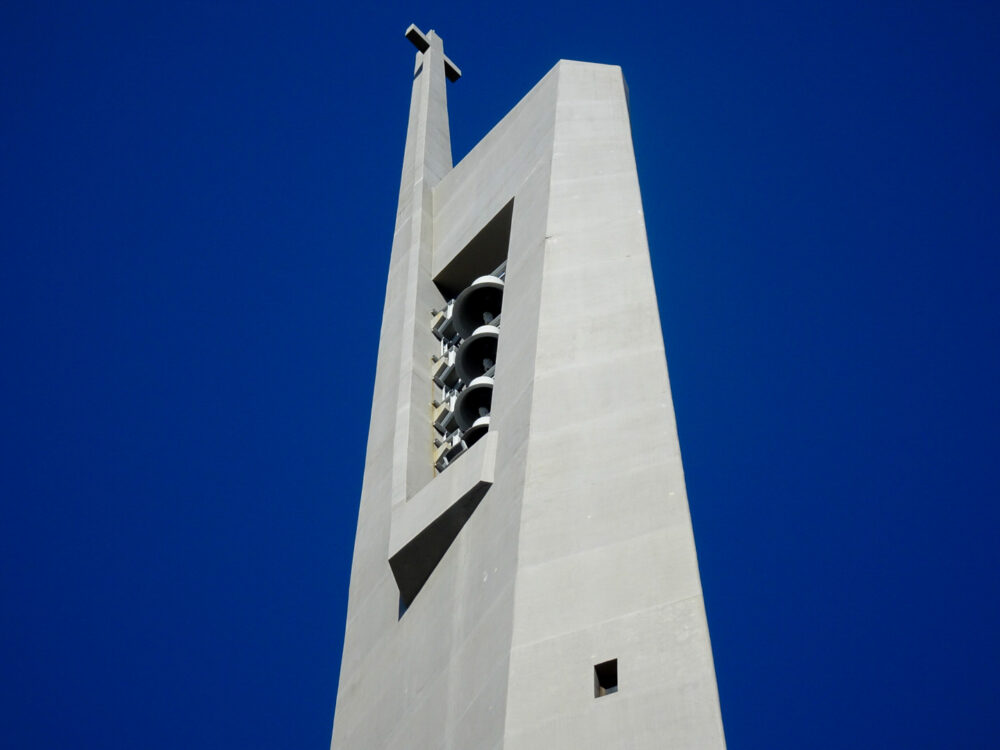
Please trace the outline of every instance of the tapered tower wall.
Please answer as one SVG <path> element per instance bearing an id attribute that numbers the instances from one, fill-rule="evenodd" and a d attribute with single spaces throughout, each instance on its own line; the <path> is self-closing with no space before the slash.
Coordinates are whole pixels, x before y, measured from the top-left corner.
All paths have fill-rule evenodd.
<path id="1" fill-rule="evenodd" d="M 336 750 L 393 748 L 716 748 L 725 746 L 651 274 L 621 70 L 616 67 L 562 61 L 453 169 L 446 122 L 444 46 L 432 31 L 417 62 L 377 367 L 332 746 Z M 509 211 L 503 302 L 488 433 L 443 470 L 435 469 L 432 412 L 437 391 L 431 377 L 437 343 L 432 331 L 432 310 L 445 304 L 449 281 L 504 212 Z M 617 658 L 620 690 L 595 698 L 594 664 Z"/>
<path id="2" fill-rule="evenodd" d="M 724 746 L 719 705 L 644 224 L 623 78 L 618 67 L 560 62 L 548 215 L 546 225 L 526 473 L 521 509 L 506 739 L 510 748 L 716 748 Z M 593 667 L 617 659 L 618 692 L 595 700 Z"/>

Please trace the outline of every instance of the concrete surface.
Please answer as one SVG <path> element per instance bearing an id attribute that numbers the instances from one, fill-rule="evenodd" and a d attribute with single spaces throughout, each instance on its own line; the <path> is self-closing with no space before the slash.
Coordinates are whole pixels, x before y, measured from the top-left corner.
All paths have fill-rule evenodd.
<path id="1" fill-rule="evenodd" d="M 333 750 L 675 748 L 723 748 L 725 743 L 646 238 L 622 72 L 615 66 L 560 61 L 460 163 L 452 168 L 446 102 L 446 60 L 441 39 L 429 31 L 417 59 L 378 359 L 332 746 Z M 469 253 L 497 253 L 495 238 L 508 235 L 507 267 L 490 432 L 439 476 L 432 467 L 431 358 L 438 345 L 430 330 L 431 314 L 450 295 L 470 268 Z M 618 659 L 618 692 L 595 698 L 594 665 Z"/>

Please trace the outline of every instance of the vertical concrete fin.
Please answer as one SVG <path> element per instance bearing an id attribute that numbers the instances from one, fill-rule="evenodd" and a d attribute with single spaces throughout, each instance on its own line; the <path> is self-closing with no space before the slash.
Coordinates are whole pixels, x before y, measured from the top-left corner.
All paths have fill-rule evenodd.
<path id="1" fill-rule="evenodd" d="M 429 370 L 436 343 L 430 332 L 430 311 L 442 302 L 431 278 L 433 227 L 432 190 L 452 168 L 446 89 L 447 80 L 456 80 L 460 74 L 457 67 L 445 56 L 443 42 L 432 30 L 426 35 L 411 24 L 405 35 L 417 48 L 408 125 L 385 310 L 392 308 L 399 326 L 397 342 L 399 354 L 393 449 L 391 500 L 393 504 L 405 501 L 432 478 L 430 404 L 433 393 Z"/>
<path id="2" fill-rule="evenodd" d="M 457 69 L 444 54 L 443 40 L 432 30 L 426 36 L 411 24 L 405 35 L 419 49 L 416 57 L 400 196 L 400 202 L 404 202 L 404 194 L 419 189 L 423 183 L 432 189 L 452 167 L 452 161 L 447 103 L 446 78 L 452 78 Z"/>

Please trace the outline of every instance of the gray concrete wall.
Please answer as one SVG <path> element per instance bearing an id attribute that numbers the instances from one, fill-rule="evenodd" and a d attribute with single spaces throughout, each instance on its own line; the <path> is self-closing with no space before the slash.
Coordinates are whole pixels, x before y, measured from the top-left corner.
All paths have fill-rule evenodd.
<path id="1" fill-rule="evenodd" d="M 559 66 L 557 114 L 541 284 L 526 481 L 523 492 L 515 597 L 515 613 L 507 707 L 506 746 L 513 748 L 719 748 L 725 745 L 646 238 L 623 81 L 620 68 L 563 61 Z M 594 664 L 618 658 L 619 692 L 594 699 Z"/>
<path id="2" fill-rule="evenodd" d="M 617 67 L 561 62 L 457 165 L 451 169 L 441 41 L 430 33 L 431 48 L 418 58 L 377 367 L 332 746 L 335 750 L 398 748 L 718 748 L 724 742 L 647 248 L 621 73 Z M 492 416 L 493 484 L 402 617 L 389 560 L 390 548 L 413 536 L 412 520 L 435 515 L 442 500 L 437 485 L 460 494 L 459 465 L 435 478 L 431 469 L 430 309 L 441 301 L 432 279 L 511 198 L 513 214 Z M 621 691 L 595 700 L 592 665 L 618 657 Z M 434 509 L 406 504 L 432 502 Z"/>
<path id="3" fill-rule="evenodd" d="M 333 749 L 362 748 L 502 748 L 513 607 L 513 592 L 530 401 L 531 367 L 511 367 L 495 391 L 493 429 L 497 439 L 494 484 L 404 615 L 399 617 L 397 588 L 388 564 L 393 506 L 417 500 L 433 478 L 410 480 L 406 493 L 400 493 L 401 476 L 420 476 L 412 469 L 401 473 L 399 466 L 422 461 L 430 468 L 430 382 L 422 392 L 400 384 L 427 376 L 434 340 L 429 329 L 434 298 L 414 302 L 413 289 L 433 287 L 431 263 L 452 255 L 516 193 L 509 253 L 508 279 L 513 281 L 504 302 L 504 329 L 499 356 L 514 364 L 533 355 L 554 120 L 555 74 L 547 76 L 480 146 L 442 179 L 434 191 L 433 249 L 430 254 L 413 226 L 415 212 L 427 210 L 406 191 L 420 151 L 411 146 L 421 110 L 420 81 L 416 83 L 385 306 L 348 607 L 348 618 L 332 744 Z M 424 432 L 410 428 L 421 408 Z M 520 149 L 528 135 L 543 148 Z M 412 330 L 419 344 L 406 345 Z"/>

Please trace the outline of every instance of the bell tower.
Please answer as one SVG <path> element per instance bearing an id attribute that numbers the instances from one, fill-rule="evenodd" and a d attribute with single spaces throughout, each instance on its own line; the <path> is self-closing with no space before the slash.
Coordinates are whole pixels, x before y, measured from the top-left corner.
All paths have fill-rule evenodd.
<path id="1" fill-rule="evenodd" d="M 381 331 L 332 745 L 333 750 L 627 748 L 724 748 L 724 736 L 633 153 L 626 85 L 618 66 L 559 61 L 458 165 L 452 164 L 445 88 L 461 76 L 438 35 L 410 26 L 405 35 L 417 48 L 404 159 Z"/>

